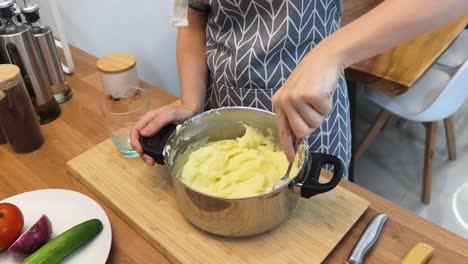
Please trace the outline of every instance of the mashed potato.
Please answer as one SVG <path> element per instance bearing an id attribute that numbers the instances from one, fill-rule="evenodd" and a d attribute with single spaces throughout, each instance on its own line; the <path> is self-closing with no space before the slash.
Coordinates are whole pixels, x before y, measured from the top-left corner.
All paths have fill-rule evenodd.
<path id="1" fill-rule="evenodd" d="M 208 143 L 188 155 L 188 159 L 180 172 L 179 176 L 186 184 L 199 191 L 215 196 L 230 198 L 238 198 L 259 195 L 267 192 L 279 178 L 281 178 L 285 173 L 289 164 L 283 151 L 278 150 L 271 138 L 263 135 L 252 127 L 246 126 L 246 132 L 241 138 L 224 140 Z M 294 177 L 298 171 L 297 166 L 293 166 L 289 177 Z"/>

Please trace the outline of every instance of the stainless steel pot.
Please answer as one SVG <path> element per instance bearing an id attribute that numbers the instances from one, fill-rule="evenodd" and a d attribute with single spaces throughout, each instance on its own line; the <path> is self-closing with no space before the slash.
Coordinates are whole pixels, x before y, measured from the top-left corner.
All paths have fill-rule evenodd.
<path id="1" fill-rule="evenodd" d="M 139 138 L 145 153 L 154 158 L 158 164 L 166 164 L 171 173 L 178 207 L 184 216 L 196 226 L 211 233 L 224 236 L 237 237 L 254 235 L 270 230 L 284 221 L 296 207 L 299 197 L 309 198 L 314 195 L 332 190 L 339 182 L 342 177 L 342 163 L 337 157 L 319 153 L 308 154 L 308 145 L 306 141 L 302 142 L 298 148 L 296 158 L 300 167 L 298 174 L 283 186 L 270 193 L 252 197 L 231 199 L 212 196 L 198 191 L 185 184 L 176 174 L 185 163 L 188 151 L 204 143 L 226 139 L 232 139 L 242 136 L 245 131 L 245 124 L 264 132 L 270 130 L 275 141 L 279 143 L 279 135 L 276 128 L 275 117 L 273 113 L 253 108 L 241 107 L 231 107 L 213 110 L 199 114 L 188 120 L 179 126 L 171 125 L 165 127 L 158 134 L 151 138 Z M 324 164 L 330 164 L 334 166 L 333 178 L 327 183 L 318 183 L 321 169 Z"/>

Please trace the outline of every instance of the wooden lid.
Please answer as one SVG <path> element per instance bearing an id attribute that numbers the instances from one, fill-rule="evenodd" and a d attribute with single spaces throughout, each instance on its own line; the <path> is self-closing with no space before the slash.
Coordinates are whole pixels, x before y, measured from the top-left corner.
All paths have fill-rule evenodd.
<path id="1" fill-rule="evenodd" d="M 115 53 L 103 57 L 98 60 L 97 65 L 98 70 L 102 72 L 110 74 L 114 74 L 123 72 L 127 71 L 132 68 L 136 65 L 136 60 L 132 55 L 124 53 Z"/>
<path id="2" fill-rule="evenodd" d="M 20 76 L 20 70 L 16 65 L 10 64 L 0 64 L 0 89 L 7 89 L 14 85 L 18 83 Z"/>

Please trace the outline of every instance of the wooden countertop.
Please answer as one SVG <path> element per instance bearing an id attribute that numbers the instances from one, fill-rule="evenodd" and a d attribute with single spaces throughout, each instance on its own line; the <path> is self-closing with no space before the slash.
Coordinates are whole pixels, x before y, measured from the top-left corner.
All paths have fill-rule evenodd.
<path id="1" fill-rule="evenodd" d="M 435 30 L 419 36 L 406 42 L 395 48 L 369 59 L 354 65 L 346 70 L 346 79 L 363 84 L 370 87 L 378 89 L 393 95 L 399 95 L 409 90 L 414 84 L 449 46 L 459 34 L 464 29 L 468 22 L 468 16 L 465 16 Z M 344 0 L 344 14 L 342 18 L 343 24 L 347 24 L 368 11 L 383 1 L 381 0 Z"/>
<path id="2" fill-rule="evenodd" d="M 62 115 L 58 120 L 41 127 L 47 143 L 39 150 L 28 155 L 19 155 L 12 153 L 6 145 L 0 146 L 0 200 L 23 192 L 48 188 L 59 188 L 79 191 L 96 200 L 105 210 L 111 221 L 113 233 L 113 243 L 108 263 L 170 263 L 165 257 L 148 243 L 135 231 L 67 171 L 64 163 L 104 140 L 108 137 L 97 103 L 97 98 L 102 95 L 99 77 L 95 64 L 97 59 L 73 47 L 72 51 L 76 62 L 76 73 L 68 78 L 75 95 L 71 100 L 62 105 Z M 327 259 L 327 263 L 344 263 L 352 247 L 368 222 L 377 212 L 387 213 L 390 218 L 376 246 L 367 259 L 368 263 L 398 263 L 410 248 L 418 242 L 425 242 L 436 248 L 432 263 L 468 263 L 468 241 L 409 212 L 374 194 L 363 189 L 352 183 L 343 181 L 341 185 L 373 203 L 363 216 Z M 153 108 L 174 102 L 177 98 L 155 87 L 153 99 Z M 145 83 L 145 87 L 152 87 Z"/>

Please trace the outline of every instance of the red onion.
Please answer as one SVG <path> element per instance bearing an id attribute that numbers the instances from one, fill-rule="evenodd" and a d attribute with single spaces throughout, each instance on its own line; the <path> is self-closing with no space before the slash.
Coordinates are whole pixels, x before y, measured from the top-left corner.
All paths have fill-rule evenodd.
<path id="1" fill-rule="evenodd" d="M 49 219 L 45 214 L 39 220 L 26 231 L 9 247 L 8 252 L 16 255 L 23 256 L 30 255 L 50 240 L 52 232 L 52 228 L 51 223 Z"/>

